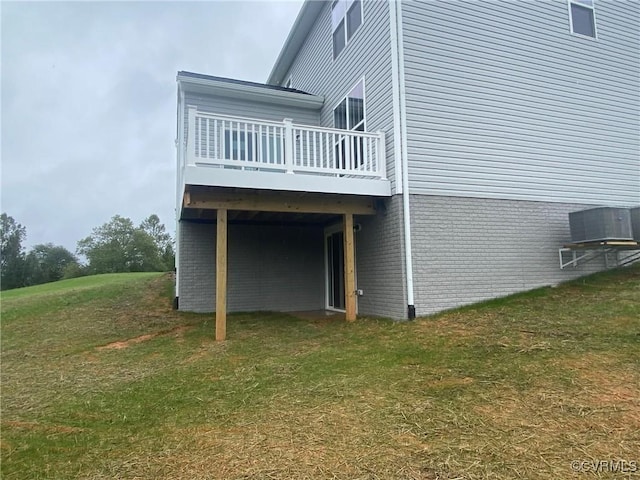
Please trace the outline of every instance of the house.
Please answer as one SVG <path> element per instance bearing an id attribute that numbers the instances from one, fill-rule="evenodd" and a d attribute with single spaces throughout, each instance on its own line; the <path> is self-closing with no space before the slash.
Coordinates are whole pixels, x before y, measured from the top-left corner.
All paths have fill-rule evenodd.
<path id="1" fill-rule="evenodd" d="M 177 290 L 179 309 L 217 313 L 217 338 L 225 338 L 226 311 L 335 309 L 345 311 L 348 320 L 359 314 L 404 319 L 562 281 L 602 268 L 597 262 L 560 270 L 557 260 L 558 247 L 570 239 L 567 213 L 593 206 L 630 206 L 640 204 L 639 3 L 608 0 L 491 1 L 380 1 L 338 0 L 305 2 L 265 85 L 185 72 L 178 73 Z"/>

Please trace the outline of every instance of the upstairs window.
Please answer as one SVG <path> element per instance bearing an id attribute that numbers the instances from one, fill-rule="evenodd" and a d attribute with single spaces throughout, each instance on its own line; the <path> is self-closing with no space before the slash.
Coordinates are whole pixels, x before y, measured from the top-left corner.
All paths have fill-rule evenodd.
<path id="1" fill-rule="evenodd" d="M 360 131 L 365 131 L 364 94 L 364 82 L 362 79 L 339 104 L 334 110 L 334 124 L 335 128 Z"/>
<path id="2" fill-rule="evenodd" d="M 332 25 L 333 47 L 333 59 L 337 58 L 340 53 L 357 30 L 362 23 L 362 0 L 334 0 L 332 4 Z"/>
<path id="3" fill-rule="evenodd" d="M 596 30 L 595 13 L 594 0 L 569 0 L 569 11 L 571 31 L 573 33 L 590 37 L 596 38 Z"/>
<path id="4" fill-rule="evenodd" d="M 361 80 L 338 105 L 334 108 L 334 127 L 340 129 L 356 131 L 365 131 L 364 85 L 364 80 Z M 350 136 L 344 136 L 339 139 L 334 148 L 334 152 L 337 168 L 356 168 L 364 164 L 364 159 L 366 154 L 364 140 L 362 137 Z"/>

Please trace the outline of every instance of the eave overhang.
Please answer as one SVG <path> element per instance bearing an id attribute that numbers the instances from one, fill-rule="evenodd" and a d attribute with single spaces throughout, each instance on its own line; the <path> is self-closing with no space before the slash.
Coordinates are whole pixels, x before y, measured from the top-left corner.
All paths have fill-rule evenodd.
<path id="1" fill-rule="evenodd" d="M 185 74 L 178 72 L 177 79 L 179 92 L 185 92 L 198 94 L 215 95 L 227 98 L 234 98 L 271 104 L 284 105 L 315 110 L 321 109 L 324 103 L 324 97 L 285 89 L 273 89 L 268 86 L 250 82 L 234 81 L 201 75 L 197 76 Z"/>

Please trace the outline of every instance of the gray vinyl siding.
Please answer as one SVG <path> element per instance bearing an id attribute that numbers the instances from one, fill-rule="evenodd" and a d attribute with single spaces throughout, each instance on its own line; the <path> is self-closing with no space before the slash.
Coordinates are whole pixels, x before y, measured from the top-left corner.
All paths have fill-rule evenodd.
<path id="1" fill-rule="evenodd" d="M 640 204 L 640 131 L 639 88 L 640 82 L 639 3 L 634 1 L 595 0 L 598 40 L 570 34 L 567 0 L 537 1 L 414 1 L 402 3 L 410 187 L 411 193 L 613 205 Z"/>
<path id="2" fill-rule="evenodd" d="M 386 317 L 396 319 L 406 319 L 407 315 L 406 286 L 402 216 L 402 196 L 397 195 L 385 200 L 385 208 L 380 208 L 376 216 L 358 216 L 355 220 L 361 227 L 360 231 L 356 232 L 356 256 L 357 288 L 363 290 L 364 295 L 358 298 L 358 314 L 364 316 L 368 315 Z"/>
<path id="3" fill-rule="evenodd" d="M 187 109 L 189 105 L 195 105 L 200 110 L 211 113 L 262 120 L 281 121 L 287 118 L 293 119 L 294 123 L 309 125 L 319 125 L 320 118 L 318 110 L 309 109 L 287 106 L 275 103 L 264 103 L 253 100 L 249 101 L 237 98 L 228 98 L 216 96 L 190 93 L 185 93 L 185 126 L 187 122 L 188 113 Z"/>
<path id="4" fill-rule="evenodd" d="M 323 309 L 325 300 L 324 283 L 324 262 L 323 227 L 311 227 L 248 225 L 229 225 L 228 238 L 228 291 L 227 302 L 229 311 L 295 311 Z M 215 261 L 216 239 L 216 225 L 181 221 L 179 231 L 180 238 L 179 299 L 179 308 L 186 311 L 211 312 L 215 311 L 216 268 Z"/>
<path id="5" fill-rule="evenodd" d="M 603 258 L 564 269 L 559 268 L 558 248 L 571 240 L 567 213 L 591 207 L 587 205 L 473 198 L 410 195 L 416 313 L 420 316 L 459 306 L 569 280 L 604 268 Z"/>
<path id="6" fill-rule="evenodd" d="M 381 1 L 364 1 L 363 6 L 363 22 L 337 58 L 333 60 L 333 53 L 331 23 L 331 2 L 326 2 L 317 19 L 288 72 L 284 77 L 284 83 L 291 76 L 294 88 L 325 97 L 325 102 L 321 112 L 321 126 L 333 127 L 333 110 L 357 83 L 360 79 L 365 78 L 365 99 L 366 131 L 383 131 L 386 135 L 387 175 L 394 190 L 393 128 L 392 72 L 390 34 L 389 5 Z"/>

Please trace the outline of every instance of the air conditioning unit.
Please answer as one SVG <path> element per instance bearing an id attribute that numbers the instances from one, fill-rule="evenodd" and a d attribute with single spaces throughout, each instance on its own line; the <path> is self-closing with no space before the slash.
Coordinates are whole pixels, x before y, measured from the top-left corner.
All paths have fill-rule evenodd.
<path id="1" fill-rule="evenodd" d="M 569 219 L 572 242 L 577 243 L 596 241 L 629 240 L 633 240 L 633 236 L 631 224 L 631 215 L 630 210 L 626 208 L 606 207 L 600 207 L 569 213 Z"/>
<path id="2" fill-rule="evenodd" d="M 629 209 L 630 211 L 631 223 L 632 229 L 632 233 L 634 240 L 640 242 L 640 206 Z"/>

